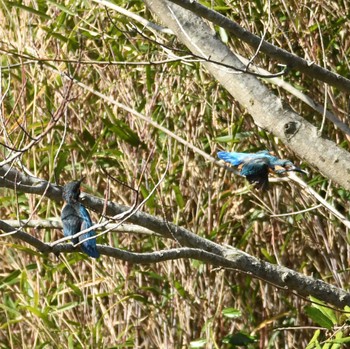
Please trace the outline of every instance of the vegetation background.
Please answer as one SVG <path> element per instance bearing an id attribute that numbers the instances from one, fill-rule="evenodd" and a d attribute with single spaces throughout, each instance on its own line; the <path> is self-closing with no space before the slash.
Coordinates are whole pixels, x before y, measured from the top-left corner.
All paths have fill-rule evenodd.
<path id="1" fill-rule="evenodd" d="M 86 177 L 84 189 L 91 194 L 130 206 L 135 202 L 135 192 L 107 177 L 104 171 L 133 187 L 140 187 L 141 196 L 146 197 L 162 176 L 170 156 L 170 165 L 166 178 L 143 208 L 146 212 L 185 227 L 194 233 L 221 244 L 232 245 L 256 257 L 285 266 L 343 288 L 349 284 L 349 247 L 344 226 L 291 182 L 272 183 L 270 192 L 260 193 L 250 187 L 245 180 L 208 161 L 188 147 L 172 139 L 166 133 L 64 78 L 64 73 L 68 73 L 87 86 L 145 115 L 194 146 L 213 156 L 221 149 L 252 152 L 268 149 L 297 163 L 301 162 L 277 138 L 256 126 L 251 117 L 203 67 L 200 62 L 173 60 L 185 52 L 166 49 L 157 42 L 187 51 L 172 35 L 150 31 L 138 22 L 94 1 L 25 1 L 0 1 L 1 119 L 1 142 L 13 148 L 23 148 L 37 136 L 40 140 L 22 154 L 16 164 L 22 171 L 61 185 L 76 178 Z M 11 238 L 5 236 L 1 239 L 0 310 L 0 348 L 234 348 L 238 334 L 248 348 L 305 348 L 315 335 L 321 343 L 340 332 L 334 325 L 342 325 L 342 333 L 347 334 L 346 315 L 328 310 L 333 326 L 321 326 L 317 331 L 310 315 L 310 301 L 236 271 L 218 269 L 194 260 L 175 260 L 149 265 L 131 264 L 105 256 L 95 261 L 80 253 L 46 256 Z M 349 5 L 347 1 L 283 1 L 273 2 L 223 1 L 202 2 L 259 36 L 266 30 L 265 40 L 349 78 L 349 56 L 350 48 Z M 61 206 L 43 197 L 2 188 L 0 192 L 1 219 L 47 220 L 60 217 Z M 326 105 L 341 121 L 348 123 L 349 104 L 347 94 L 291 70 L 283 79 L 310 96 L 313 101 Z M 146 252 L 179 246 L 175 241 L 144 234 L 111 232 L 101 238 L 99 242 L 131 251 Z M 277 87 L 270 86 L 284 101 L 306 119 L 322 129 L 323 135 L 349 151 L 348 136 L 292 95 Z M 348 215 L 350 194 L 302 162 L 302 167 L 309 171 L 308 184 L 344 214 Z M 215 28 L 223 41 L 235 51 L 246 57 L 252 57 L 255 51 L 219 28 Z M 137 15 L 155 22 L 142 1 L 116 1 L 118 5 Z M 62 237 L 62 229 L 23 228 L 44 241 L 53 241 Z M 278 69 L 276 62 L 259 53 L 254 63 L 272 72 Z M 4 159 L 12 149 L 3 147 L 1 151 Z M 100 214 L 92 213 L 94 222 L 100 219 Z"/>

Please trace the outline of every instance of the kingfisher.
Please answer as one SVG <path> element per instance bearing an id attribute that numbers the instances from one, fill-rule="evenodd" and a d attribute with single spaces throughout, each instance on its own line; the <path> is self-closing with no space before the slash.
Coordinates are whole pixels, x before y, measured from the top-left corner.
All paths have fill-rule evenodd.
<path id="1" fill-rule="evenodd" d="M 71 182 L 63 186 L 63 198 L 66 203 L 61 213 L 61 219 L 63 224 L 64 236 L 71 236 L 83 230 L 87 229 L 93 225 L 89 214 L 86 208 L 79 202 L 80 190 L 80 185 L 84 178 L 80 180 Z M 83 252 L 93 258 L 98 258 L 100 255 L 97 249 L 96 242 L 96 238 L 84 242 L 80 245 Z M 97 235 L 93 230 L 71 240 L 74 245 L 86 238 Z"/>
<path id="2" fill-rule="evenodd" d="M 267 150 L 263 150 L 256 153 L 249 153 L 229 152 L 221 151 L 217 154 L 219 158 L 236 166 L 240 172 L 240 175 L 245 176 L 250 183 L 254 184 L 258 189 L 267 190 L 269 185 L 268 178 L 269 171 L 278 174 L 282 174 L 290 171 L 294 171 L 306 174 L 308 173 L 297 167 L 289 160 L 280 159 L 273 155 Z"/>

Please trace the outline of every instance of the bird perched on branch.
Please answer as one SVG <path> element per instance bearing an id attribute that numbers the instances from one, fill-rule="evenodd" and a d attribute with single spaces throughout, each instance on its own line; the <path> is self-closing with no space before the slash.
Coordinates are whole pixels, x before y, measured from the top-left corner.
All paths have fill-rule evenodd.
<path id="1" fill-rule="evenodd" d="M 308 173 L 295 166 L 291 161 L 280 159 L 276 157 L 266 150 L 255 153 L 248 153 L 228 152 L 222 151 L 217 154 L 219 158 L 236 166 L 240 172 L 240 175 L 245 176 L 249 182 L 254 184 L 259 189 L 265 190 L 268 189 L 268 175 L 270 171 L 277 174 L 282 174 L 289 171 L 294 171 L 306 174 Z"/>
<path id="2" fill-rule="evenodd" d="M 62 211 L 61 216 L 65 236 L 71 236 L 92 226 L 92 222 L 89 214 L 85 207 L 79 202 L 80 190 L 80 185 L 83 179 L 71 182 L 65 185 L 63 189 L 63 198 L 66 203 Z M 91 257 L 96 258 L 100 257 L 96 245 L 96 238 L 93 238 L 84 242 L 80 245 L 83 252 Z M 75 244 L 85 239 L 96 235 L 94 231 L 92 230 L 76 238 L 72 239 L 72 243 Z"/>

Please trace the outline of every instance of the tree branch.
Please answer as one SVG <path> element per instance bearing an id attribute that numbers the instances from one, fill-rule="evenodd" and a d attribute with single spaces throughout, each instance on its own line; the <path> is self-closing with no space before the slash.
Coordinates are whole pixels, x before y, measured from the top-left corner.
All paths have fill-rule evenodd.
<path id="1" fill-rule="evenodd" d="M 167 238 L 175 238 L 184 248 L 148 253 L 133 253 L 110 247 L 98 245 L 98 250 L 102 254 L 134 263 L 153 263 L 171 259 L 186 258 L 197 259 L 207 263 L 244 272 L 287 290 L 292 290 L 305 297 L 311 295 L 326 302 L 338 307 L 343 307 L 350 304 L 350 293 L 322 281 L 314 279 L 287 268 L 262 261 L 238 249 L 231 247 L 225 247 L 200 237 L 183 228 L 143 212 L 139 211 L 129 217 L 129 222 L 145 227 Z M 6 184 L 12 183 L 14 189 L 21 190 L 28 193 L 32 193 L 30 183 L 43 183 L 36 187 L 36 194 L 43 195 L 60 203 L 62 188 L 39 179 L 17 173 L 15 169 L 10 170 L 0 166 L 0 177 L 6 172 L 17 178 L 21 178 L 22 183 L 20 184 L 7 180 Z M 6 233 L 12 233 L 10 237 L 20 239 L 35 247 L 41 252 L 48 253 L 72 252 L 77 250 L 70 244 L 62 244 L 53 246 L 44 243 L 29 234 L 20 231 L 16 231 L 9 225 L 0 220 L 0 229 Z M 85 194 L 84 199 L 84 204 L 98 212 L 102 212 L 105 204 L 104 200 Z M 129 210 L 129 208 L 109 201 L 107 207 L 107 214 L 114 216 Z M 0 179 L 0 186 L 5 182 Z"/>
<path id="2" fill-rule="evenodd" d="M 38 220 L 30 220 L 29 222 L 26 220 L 3 220 L 3 222 L 9 225 L 13 228 L 18 229 L 28 228 L 43 229 L 63 229 L 61 220 L 57 219 L 42 219 Z M 100 227 L 94 228 L 97 230 L 107 229 L 114 232 L 120 232 L 133 234 L 156 235 L 160 235 L 146 228 L 133 224 L 123 224 L 109 223 L 103 226 L 99 228 Z"/>

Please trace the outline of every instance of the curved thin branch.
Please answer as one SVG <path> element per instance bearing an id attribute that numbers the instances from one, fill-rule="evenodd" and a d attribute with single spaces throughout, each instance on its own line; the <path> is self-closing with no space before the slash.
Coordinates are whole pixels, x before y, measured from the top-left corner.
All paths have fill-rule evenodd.
<path id="1" fill-rule="evenodd" d="M 213 63 L 219 66 L 236 71 L 238 73 L 242 73 L 255 76 L 261 78 L 267 79 L 280 77 L 286 75 L 286 67 L 283 68 L 282 71 L 273 74 L 269 72 L 265 71 L 266 73 L 262 74 L 255 71 L 257 70 L 250 71 L 248 69 L 252 62 L 250 62 L 244 67 L 239 67 L 231 65 L 225 64 L 224 62 L 212 60 L 210 57 L 205 57 L 202 55 L 192 53 L 187 50 L 179 49 L 170 46 L 158 41 L 152 39 L 144 34 L 135 26 L 133 26 L 134 30 L 141 36 L 148 41 L 152 42 L 152 43 L 162 47 L 167 50 L 171 52 L 181 52 L 187 56 L 194 57 L 192 58 L 197 59 L 197 62 L 206 62 Z"/>
<path id="2" fill-rule="evenodd" d="M 194 57 L 191 53 L 187 56 L 176 57 L 162 60 L 158 60 L 138 61 L 133 62 L 125 61 L 104 60 L 99 61 L 93 60 L 63 59 L 59 58 L 50 58 L 42 57 L 15 52 L 11 50 L 0 48 L 0 52 L 9 55 L 19 58 L 25 59 L 27 60 L 22 62 L 5 66 L 0 66 L 1 70 L 5 71 L 9 71 L 20 66 L 27 65 L 34 65 L 39 63 L 43 64 L 44 63 L 68 63 L 80 65 L 85 65 L 105 67 L 110 66 L 143 66 L 162 65 L 170 63 L 179 62 L 193 63 L 200 62 L 202 59 L 192 58 Z"/>
<path id="3" fill-rule="evenodd" d="M 114 4 L 108 1 L 102 0 L 93 0 L 93 2 L 97 3 L 103 6 L 105 6 L 114 10 L 121 14 L 139 22 L 146 27 L 159 31 L 163 33 L 172 34 L 172 31 L 169 29 L 158 25 L 153 23 L 138 15 L 121 7 Z"/>

